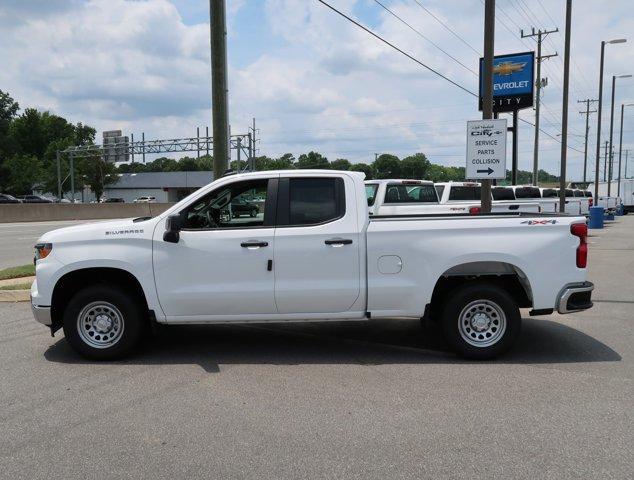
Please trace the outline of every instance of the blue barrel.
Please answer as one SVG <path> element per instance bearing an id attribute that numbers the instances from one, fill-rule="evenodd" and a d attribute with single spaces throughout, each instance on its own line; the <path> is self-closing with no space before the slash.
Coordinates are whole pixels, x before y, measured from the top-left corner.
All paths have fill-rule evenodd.
<path id="1" fill-rule="evenodd" d="M 623 205 L 621 204 L 619 204 L 616 209 L 616 215 L 618 216 L 622 216 L 623 214 Z"/>
<path id="2" fill-rule="evenodd" d="M 603 228 L 604 224 L 604 208 L 601 206 L 594 206 L 589 208 L 589 216 L 588 227 L 591 229 L 599 229 Z"/>

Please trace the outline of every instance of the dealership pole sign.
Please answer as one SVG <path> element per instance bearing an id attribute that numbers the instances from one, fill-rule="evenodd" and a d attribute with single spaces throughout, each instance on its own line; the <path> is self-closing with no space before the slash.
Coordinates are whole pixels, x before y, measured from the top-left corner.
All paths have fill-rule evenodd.
<path id="1" fill-rule="evenodd" d="M 507 119 L 486 119 L 486 120 L 467 121 L 467 146 L 466 179 L 506 179 L 506 153 Z"/>
<path id="2" fill-rule="evenodd" d="M 497 113 L 502 112 L 510 112 L 533 106 L 534 92 L 534 52 L 519 53 L 495 56 L 493 63 L 493 111 Z M 483 58 L 480 58 L 480 84 L 479 109 L 482 110 L 483 74 L 482 76 Z"/>

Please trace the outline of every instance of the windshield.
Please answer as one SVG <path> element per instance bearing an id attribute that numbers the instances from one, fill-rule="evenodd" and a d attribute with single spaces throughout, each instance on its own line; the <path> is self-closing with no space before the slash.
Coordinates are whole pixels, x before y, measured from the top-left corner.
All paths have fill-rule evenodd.
<path id="1" fill-rule="evenodd" d="M 494 200 L 515 200 L 515 196 L 513 190 L 507 187 L 493 187 L 492 190 L 492 195 Z"/>
<path id="2" fill-rule="evenodd" d="M 523 198 L 521 199 L 528 198 L 541 198 L 539 188 L 535 187 L 520 187 L 515 189 L 515 194 L 518 199 Z"/>
<path id="3" fill-rule="evenodd" d="M 402 184 L 390 184 L 387 186 L 384 203 L 388 204 L 392 203 L 437 203 L 438 201 L 436 191 L 433 185 L 422 185 L 410 186 Z"/>
<path id="4" fill-rule="evenodd" d="M 449 194 L 449 201 L 456 200 L 474 200 L 481 201 L 481 186 L 451 186 Z"/>
<path id="5" fill-rule="evenodd" d="M 378 184 L 365 184 L 365 189 L 367 201 L 368 206 L 373 206 L 375 202 L 377 189 L 378 189 Z"/>

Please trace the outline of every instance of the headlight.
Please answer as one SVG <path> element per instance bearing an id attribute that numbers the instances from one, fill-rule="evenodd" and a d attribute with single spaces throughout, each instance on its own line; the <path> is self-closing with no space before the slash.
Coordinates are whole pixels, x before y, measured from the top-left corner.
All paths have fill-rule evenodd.
<path id="1" fill-rule="evenodd" d="M 38 260 L 46 258 L 51 252 L 53 247 L 51 243 L 39 243 L 35 245 L 35 252 L 34 263 Z"/>

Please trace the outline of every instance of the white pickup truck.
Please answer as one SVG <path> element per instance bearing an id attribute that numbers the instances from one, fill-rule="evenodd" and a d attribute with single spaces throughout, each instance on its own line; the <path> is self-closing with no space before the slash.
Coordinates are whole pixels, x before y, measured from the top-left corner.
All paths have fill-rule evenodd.
<path id="1" fill-rule="evenodd" d="M 532 314 L 566 313 L 590 308 L 593 285 L 586 280 L 587 247 L 585 218 L 513 214 L 468 216 L 369 217 L 363 173 L 314 170 L 289 170 L 227 175 L 195 192 L 157 217 L 99 222 L 55 230 L 42 235 L 36 246 L 36 278 L 30 293 L 35 319 L 50 327 L 52 333 L 62 327 L 68 342 L 80 353 L 92 359 L 111 359 L 131 352 L 151 322 L 174 324 L 370 320 L 377 318 L 426 317 L 439 322 L 450 345 L 460 354 L 473 358 L 491 358 L 507 350 L 520 332 L 520 308 L 532 308 Z M 256 197 L 264 200 L 255 217 L 226 215 L 232 201 Z"/>
<path id="2" fill-rule="evenodd" d="M 440 204 L 434 182 L 423 180 L 399 179 L 367 180 L 365 184 L 367 201 L 370 215 L 409 215 L 432 214 L 476 214 L 480 212 L 480 201 L 466 202 L 453 202 L 449 204 Z"/>
<path id="3" fill-rule="evenodd" d="M 441 182 L 435 184 L 439 199 L 439 203 L 445 205 L 457 205 L 475 201 L 480 203 L 481 195 L 481 184 L 473 182 L 452 182 Z M 525 213 L 543 213 L 539 204 L 535 202 L 519 202 L 513 199 L 496 199 L 492 192 L 492 198 L 491 213 L 498 213 L 520 212 Z"/>

